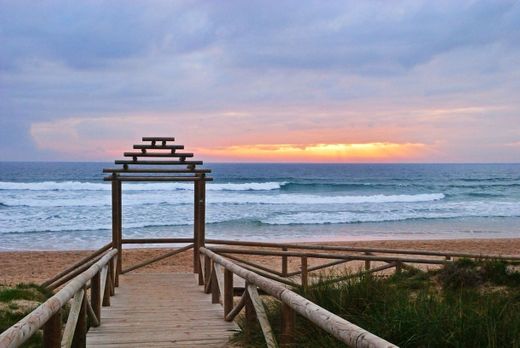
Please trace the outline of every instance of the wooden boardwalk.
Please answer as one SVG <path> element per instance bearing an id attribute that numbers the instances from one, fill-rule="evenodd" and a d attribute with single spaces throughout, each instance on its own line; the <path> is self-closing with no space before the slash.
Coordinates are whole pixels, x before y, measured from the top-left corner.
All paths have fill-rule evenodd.
<path id="1" fill-rule="evenodd" d="M 87 335 L 87 347 L 226 347 L 230 337 L 236 329 L 236 324 L 223 320 L 223 312 L 221 304 L 211 304 L 211 295 L 204 294 L 202 287 L 198 286 L 196 275 L 189 273 L 134 273 L 120 276 L 120 285 L 116 290 L 116 295 L 111 298 L 111 306 L 102 308 L 102 325 L 96 328 L 91 328 Z"/>

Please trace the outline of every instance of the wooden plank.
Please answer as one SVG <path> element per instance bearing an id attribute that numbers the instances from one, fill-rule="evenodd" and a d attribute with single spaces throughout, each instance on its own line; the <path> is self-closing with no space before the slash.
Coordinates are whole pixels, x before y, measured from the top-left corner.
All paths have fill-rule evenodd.
<path id="1" fill-rule="evenodd" d="M 211 173 L 211 169 L 182 169 L 174 169 L 152 168 L 104 168 L 102 173 L 154 173 L 158 174 L 162 173 L 179 174 L 184 174 L 197 173 L 195 174 L 204 173 Z"/>
<path id="2" fill-rule="evenodd" d="M 91 328 L 87 336 L 87 347 L 139 347 L 143 346 L 164 347 L 178 346 L 183 347 L 221 347 L 226 346 L 230 337 L 237 328 L 235 324 L 224 320 L 222 316 L 222 307 L 217 304 L 211 304 L 210 295 L 204 293 L 197 283 L 197 277 L 191 273 L 131 273 L 120 276 L 121 283 L 117 293 L 112 299 L 111 307 L 102 307 L 103 324 L 96 328 Z"/>
<path id="3" fill-rule="evenodd" d="M 139 181 L 162 182 L 193 182 L 202 180 L 198 177 L 192 176 L 127 176 L 121 175 L 117 177 L 117 181 Z M 114 176 L 108 176 L 103 178 L 104 181 L 114 181 Z M 203 180 L 208 181 L 213 181 L 213 177 L 205 177 Z"/>
<path id="4" fill-rule="evenodd" d="M 133 145 L 133 149 L 162 149 L 171 150 L 184 149 L 184 145 L 160 145 L 140 144 L 136 144 L 138 145 Z"/>
<path id="5" fill-rule="evenodd" d="M 124 152 L 123 156 L 128 157 L 176 157 L 174 158 L 181 157 L 193 157 L 194 155 L 193 153 L 165 152 L 134 152 Z"/>
<path id="6" fill-rule="evenodd" d="M 142 137 L 142 141 L 175 141 L 175 137 Z"/>
<path id="7" fill-rule="evenodd" d="M 115 160 L 114 164 L 128 164 L 149 165 L 191 165 L 189 164 L 196 165 L 202 165 L 204 161 L 192 161 L 194 160 L 187 161 L 189 160 L 183 161 L 169 161 L 163 160 L 165 161 L 155 160 L 141 160 L 137 161 L 129 160 Z"/>

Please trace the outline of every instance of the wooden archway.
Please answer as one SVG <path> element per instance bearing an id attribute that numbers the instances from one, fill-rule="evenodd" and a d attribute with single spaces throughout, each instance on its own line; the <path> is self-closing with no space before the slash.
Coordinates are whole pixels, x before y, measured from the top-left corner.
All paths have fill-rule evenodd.
<path id="1" fill-rule="evenodd" d="M 177 152 L 184 149 L 184 145 L 174 144 L 175 138 L 171 137 L 143 137 L 141 144 L 133 145 L 134 151 L 123 153 L 127 159 L 114 161 L 116 165 L 122 165 L 118 168 L 104 168 L 103 173 L 111 173 L 103 179 L 112 182 L 112 244 L 119 250 L 116 269 L 116 275 L 122 274 L 122 256 L 123 244 L 128 243 L 136 244 L 157 243 L 192 243 L 193 249 L 193 271 L 200 274 L 199 248 L 205 245 L 205 187 L 206 181 L 212 181 L 211 177 L 205 176 L 212 170 L 196 167 L 203 165 L 202 161 L 192 160 L 194 153 Z M 122 182 L 194 182 L 194 227 L 193 238 L 127 239 L 123 239 L 122 218 Z M 150 263 L 174 254 L 170 253 L 163 257 L 159 257 Z M 186 246 L 183 250 L 190 249 Z"/>

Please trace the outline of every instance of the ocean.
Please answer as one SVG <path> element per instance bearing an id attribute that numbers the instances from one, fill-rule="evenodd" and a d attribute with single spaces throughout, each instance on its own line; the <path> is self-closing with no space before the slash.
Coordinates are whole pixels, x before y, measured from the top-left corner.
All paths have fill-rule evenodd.
<path id="1" fill-rule="evenodd" d="M 520 237 L 520 164 L 231 164 L 213 163 L 204 166 L 213 170 L 214 182 L 207 184 L 207 238 L 282 241 L 320 240 L 412 239 Z M 103 182 L 102 168 L 113 166 L 108 163 L 23 162 L 0 162 L 0 250 L 52 250 L 97 248 L 111 239 L 111 208 L 110 183 Z M 128 238 L 192 236 L 193 196 L 192 183 L 123 183 L 123 234 Z"/>

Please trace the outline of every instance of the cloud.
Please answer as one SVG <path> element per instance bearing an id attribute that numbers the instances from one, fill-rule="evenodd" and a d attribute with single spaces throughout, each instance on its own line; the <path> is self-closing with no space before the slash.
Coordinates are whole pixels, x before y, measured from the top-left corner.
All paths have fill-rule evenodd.
<path id="1" fill-rule="evenodd" d="M 491 160 L 500 152 L 495 147 L 518 139 L 517 123 L 520 106 L 516 93 L 520 88 L 520 5 L 514 1 L 283 1 L 233 1 L 224 2 L 196 1 L 157 2 L 139 1 L 128 2 L 2 1 L 0 15 L 0 115 L 3 127 L 0 146 L 12 149 L 10 156 L 2 155 L 0 159 L 57 158 L 69 156 L 45 134 L 70 130 L 70 140 L 95 142 L 97 147 L 88 158 L 103 158 L 107 155 L 98 147 L 145 130 L 167 130 L 190 139 L 198 146 L 230 146 L 252 144 L 298 144 L 303 137 L 309 144 L 398 143 L 445 144 L 445 155 L 434 159 L 465 160 L 469 158 Z M 19 147 L 33 151 L 19 151 L 11 145 L 17 141 L 24 143 Z M 517 158 L 511 153 L 508 160 Z"/>

